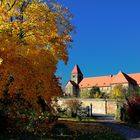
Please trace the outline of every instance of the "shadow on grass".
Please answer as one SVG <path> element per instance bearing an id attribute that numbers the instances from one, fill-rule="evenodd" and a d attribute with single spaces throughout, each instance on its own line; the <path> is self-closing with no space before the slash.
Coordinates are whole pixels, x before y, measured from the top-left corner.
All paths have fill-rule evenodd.
<path id="1" fill-rule="evenodd" d="M 61 135 L 59 136 L 64 135 L 71 135 L 72 131 L 70 129 L 66 124 L 62 123 L 58 123 L 53 126 L 51 131 L 52 135 L 56 135 L 54 136 L 58 135 L 56 136 Z"/>
<path id="2" fill-rule="evenodd" d="M 64 121 L 57 121 L 57 123 L 53 125 L 51 129 L 50 130 L 50 134 L 41 137 L 36 135 L 35 135 L 32 133 L 27 134 L 21 133 L 20 136 L 15 135 L 17 134 L 12 135 L 6 134 L 0 135 L 0 140 L 125 140 L 124 138 L 115 132 L 113 131 L 109 128 L 104 126 L 100 123 L 94 122 L 81 122 L 75 121 L 77 122 L 72 121 L 68 121 L 62 120 Z"/>

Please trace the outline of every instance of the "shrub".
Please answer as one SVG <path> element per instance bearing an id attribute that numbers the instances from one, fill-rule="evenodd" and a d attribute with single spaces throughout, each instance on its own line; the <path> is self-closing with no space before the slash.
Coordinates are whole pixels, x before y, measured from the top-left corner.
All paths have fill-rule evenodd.
<path id="1" fill-rule="evenodd" d="M 42 112 L 41 110 L 40 112 L 34 109 L 30 106 L 28 106 L 24 100 L 20 98 L 9 98 L 9 102 L 7 99 L 0 100 L 0 130 L 3 131 L 7 131 L 8 133 L 15 134 L 19 137 L 20 137 L 24 134 L 28 134 L 29 133 L 41 136 L 46 134 L 48 133 L 47 131 L 51 125 L 55 123 L 58 118 L 59 115 L 61 111 L 60 105 L 59 107 L 55 101 L 50 107 L 50 110 L 48 111 Z"/>
<path id="2" fill-rule="evenodd" d="M 140 95 L 139 95 L 135 93 L 136 94 L 132 94 L 127 100 L 127 104 L 125 108 L 126 108 L 126 111 L 128 115 L 129 119 L 132 123 L 138 123 L 140 120 Z"/>
<path id="3" fill-rule="evenodd" d="M 77 112 L 77 116 L 80 122 L 81 120 L 82 122 L 82 119 L 86 118 L 88 116 L 88 112 L 87 112 L 86 108 L 82 108 L 82 106 Z"/>
<path id="4" fill-rule="evenodd" d="M 71 118 L 72 117 L 76 117 L 77 115 L 78 110 L 80 110 L 82 104 L 79 100 L 75 99 L 69 99 L 71 100 L 67 100 L 65 103 L 67 107 L 67 110 Z"/>
<path id="5" fill-rule="evenodd" d="M 119 104 L 116 111 L 115 119 L 121 121 L 119 120 L 124 121 L 128 121 L 128 114 L 126 112 L 126 104 Z"/>

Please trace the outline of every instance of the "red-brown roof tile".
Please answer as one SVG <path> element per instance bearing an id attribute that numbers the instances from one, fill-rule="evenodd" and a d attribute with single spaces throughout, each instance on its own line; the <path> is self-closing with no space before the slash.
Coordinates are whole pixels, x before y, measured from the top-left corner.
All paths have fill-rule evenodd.
<path id="1" fill-rule="evenodd" d="M 95 77 L 89 78 L 85 78 L 81 81 L 79 85 L 81 89 L 82 88 L 91 87 L 95 86 L 102 87 L 110 86 L 111 81 L 114 76 L 110 75 L 112 76 L 105 76 Z"/>
<path id="2" fill-rule="evenodd" d="M 136 81 L 139 86 L 140 84 L 140 73 L 135 73 L 133 74 L 128 74 L 130 77 Z"/>
<path id="3" fill-rule="evenodd" d="M 79 85 L 81 89 L 82 88 L 86 88 L 95 86 L 102 87 L 110 86 L 112 84 L 117 84 L 130 83 L 134 84 L 138 83 L 136 84 L 140 85 L 140 73 L 132 74 L 128 74 L 128 75 L 122 72 L 120 72 L 116 75 L 112 76 L 103 76 L 97 77 L 85 78 L 81 81 Z"/>

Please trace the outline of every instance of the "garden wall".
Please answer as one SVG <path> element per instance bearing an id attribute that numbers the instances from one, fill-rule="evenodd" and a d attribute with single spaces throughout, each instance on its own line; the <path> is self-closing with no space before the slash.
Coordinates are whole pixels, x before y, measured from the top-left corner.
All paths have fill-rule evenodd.
<path id="1" fill-rule="evenodd" d="M 82 101 L 82 107 L 86 107 L 90 109 L 90 113 L 92 110 L 92 114 L 115 114 L 117 109 L 117 102 L 116 100 L 112 100 L 98 99 L 88 99 L 72 98 L 60 98 L 58 102 L 60 104 L 58 105 L 65 106 L 65 101 L 67 100 L 76 99 L 80 101 L 81 103 Z"/>

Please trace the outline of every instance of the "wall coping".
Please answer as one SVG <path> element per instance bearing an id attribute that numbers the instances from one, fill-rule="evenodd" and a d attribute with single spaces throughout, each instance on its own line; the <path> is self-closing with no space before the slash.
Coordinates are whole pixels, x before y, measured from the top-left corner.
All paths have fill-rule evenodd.
<path id="1" fill-rule="evenodd" d="M 118 102 L 119 100 L 119 102 L 124 100 L 109 99 L 98 99 L 84 98 L 58 98 L 58 100 L 68 100 L 75 99 L 83 101 L 103 101 L 114 102 Z"/>

